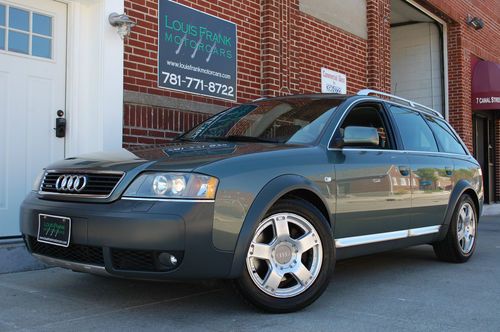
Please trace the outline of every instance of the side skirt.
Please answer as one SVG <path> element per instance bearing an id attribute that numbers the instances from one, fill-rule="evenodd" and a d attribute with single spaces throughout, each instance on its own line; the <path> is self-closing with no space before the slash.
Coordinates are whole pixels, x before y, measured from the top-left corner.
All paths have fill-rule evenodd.
<path id="1" fill-rule="evenodd" d="M 440 230 L 441 225 L 437 225 L 435 226 L 431 226 L 405 230 L 373 234 L 336 239 L 337 259 L 342 259 L 369 254 L 416 245 L 431 243 L 435 240 Z"/>

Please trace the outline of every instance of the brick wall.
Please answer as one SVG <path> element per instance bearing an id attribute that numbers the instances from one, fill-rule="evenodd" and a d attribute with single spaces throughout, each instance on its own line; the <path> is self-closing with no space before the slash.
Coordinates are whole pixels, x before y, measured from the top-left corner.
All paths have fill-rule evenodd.
<path id="1" fill-rule="evenodd" d="M 202 113 L 184 111 L 173 109 L 135 104 L 124 104 L 124 127 L 123 131 L 124 137 L 124 147 L 131 147 L 136 145 L 153 144 L 164 144 L 171 140 L 181 133 L 193 127 L 208 118 L 208 114 Z"/>
<path id="2" fill-rule="evenodd" d="M 246 102 L 264 96 L 271 96 L 295 93 L 320 92 L 320 68 L 324 67 L 345 73 L 348 79 L 348 93 L 352 93 L 367 86 L 367 41 L 361 38 L 319 20 L 300 11 L 298 0 L 276 0 L 248 1 L 222 0 L 217 2 L 201 0 L 184 1 L 179 2 L 208 13 L 236 23 L 238 27 L 238 77 L 237 102 Z M 209 98 L 157 88 L 157 51 L 158 43 L 157 0 L 125 0 L 126 13 L 138 22 L 131 35 L 125 42 L 124 85 L 125 92 L 129 91 L 193 101 L 229 107 L 231 103 Z M 162 121 L 172 121 L 172 117 L 158 117 L 157 113 L 179 114 L 192 111 L 188 109 L 171 109 L 133 103 L 124 103 L 124 146 L 164 141 L 185 130 L 208 116 L 193 117 L 193 122 L 187 122 L 181 127 L 169 123 L 159 124 L 155 127 L 149 127 L 149 122 L 137 123 L 137 119 L 156 117 Z M 380 64 L 376 57 L 378 53 L 371 57 Z M 376 80 L 387 75 L 378 75 Z M 386 79 L 387 84 L 390 88 L 390 80 Z M 134 121 L 131 116 L 132 112 L 136 117 Z M 155 136 L 148 139 L 150 133 Z M 376 73 L 378 68 L 370 72 Z"/>
<path id="3" fill-rule="evenodd" d="M 368 65 L 366 74 L 368 83 L 366 87 L 390 93 L 391 89 L 390 40 L 390 0 L 367 0 L 368 50 L 367 65 Z"/>

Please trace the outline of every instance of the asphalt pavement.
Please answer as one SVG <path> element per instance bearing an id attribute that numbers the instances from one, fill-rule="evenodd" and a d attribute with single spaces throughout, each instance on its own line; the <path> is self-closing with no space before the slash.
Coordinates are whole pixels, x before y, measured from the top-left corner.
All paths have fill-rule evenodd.
<path id="1" fill-rule="evenodd" d="M 442 263 L 436 259 L 430 246 L 421 246 L 338 262 L 329 287 L 320 299 L 301 312 L 277 315 L 260 313 L 241 301 L 227 282 L 214 282 L 166 283 L 122 280 L 77 273 L 57 268 L 0 275 L 0 331 L 30 330 L 51 331 L 65 330 L 78 331 L 99 330 L 114 331 L 173 330 L 200 331 L 394 331 L 500 331 L 500 216 L 481 217 L 476 253 L 467 264 Z"/>

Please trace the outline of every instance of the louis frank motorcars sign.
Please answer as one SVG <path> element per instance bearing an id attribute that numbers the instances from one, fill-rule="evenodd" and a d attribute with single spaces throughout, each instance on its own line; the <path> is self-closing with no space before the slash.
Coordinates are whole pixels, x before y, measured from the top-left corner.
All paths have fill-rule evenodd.
<path id="1" fill-rule="evenodd" d="M 165 88 L 229 100 L 236 101 L 237 49 L 236 24 L 168 0 L 159 0 L 159 39 L 158 86 Z"/>

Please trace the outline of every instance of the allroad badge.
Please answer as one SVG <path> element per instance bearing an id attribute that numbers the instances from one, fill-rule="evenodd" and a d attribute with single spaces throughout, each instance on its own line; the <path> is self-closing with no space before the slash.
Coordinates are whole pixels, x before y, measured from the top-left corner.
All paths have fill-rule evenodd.
<path id="1" fill-rule="evenodd" d="M 55 186 L 56 190 L 62 192 L 80 192 L 86 187 L 87 183 L 87 176 L 83 175 L 61 175 L 57 180 Z"/>

